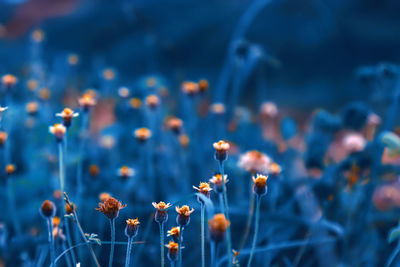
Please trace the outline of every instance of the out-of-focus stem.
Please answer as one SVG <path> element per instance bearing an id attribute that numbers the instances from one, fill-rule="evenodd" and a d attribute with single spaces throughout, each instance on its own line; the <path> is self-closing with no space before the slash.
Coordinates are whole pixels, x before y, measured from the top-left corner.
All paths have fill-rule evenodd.
<path id="1" fill-rule="evenodd" d="M 160 241 L 161 257 L 161 267 L 164 267 L 165 263 L 164 256 L 164 223 L 159 223 L 160 231 Z"/>
<path id="2" fill-rule="evenodd" d="M 47 219 L 48 228 L 49 236 L 50 254 L 52 265 L 53 266 L 55 266 L 55 252 L 54 243 L 53 228 L 52 217 L 51 217 Z"/>
<path id="3" fill-rule="evenodd" d="M 205 206 L 201 201 L 201 253 L 202 267 L 205 267 L 205 225 L 204 220 Z"/>
<path id="4" fill-rule="evenodd" d="M 256 245 L 258 232 L 259 226 L 259 221 L 260 205 L 260 201 L 261 197 L 257 195 L 256 200 L 256 206 L 255 223 L 254 234 L 253 239 L 252 246 L 247 267 L 250 267 L 251 265 L 252 260 L 254 252 Z"/>
<path id="5" fill-rule="evenodd" d="M 126 258 L 125 267 L 129 267 L 130 265 L 130 258 L 131 252 L 132 242 L 132 238 L 130 237 L 128 237 L 127 251 Z"/>
<path id="6" fill-rule="evenodd" d="M 220 161 L 219 164 L 220 172 L 222 176 L 222 186 L 223 190 L 224 206 L 224 214 L 228 221 L 230 221 L 229 216 L 229 209 L 226 188 L 224 173 L 224 166 L 223 161 Z M 229 262 L 228 266 L 232 266 L 231 244 L 231 235 L 230 226 L 228 226 L 227 231 L 227 253 Z"/>

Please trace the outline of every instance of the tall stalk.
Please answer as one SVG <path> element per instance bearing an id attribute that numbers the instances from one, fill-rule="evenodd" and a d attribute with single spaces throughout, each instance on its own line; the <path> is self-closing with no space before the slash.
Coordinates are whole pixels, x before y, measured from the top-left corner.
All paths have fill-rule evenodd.
<path id="1" fill-rule="evenodd" d="M 53 228 L 52 217 L 49 217 L 47 220 L 49 236 L 50 251 L 51 263 L 52 261 L 52 266 L 55 266 L 55 252 L 54 243 Z"/>
<path id="2" fill-rule="evenodd" d="M 259 221 L 260 205 L 260 201 L 261 197 L 257 195 L 256 198 L 256 206 L 255 223 L 254 234 L 252 244 L 252 246 L 247 267 L 250 267 L 251 265 L 252 260 L 256 245 L 258 233 L 259 225 Z"/>
<path id="3" fill-rule="evenodd" d="M 205 214 L 204 216 L 205 210 L 205 206 L 203 202 L 201 202 L 201 253 L 202 267 L 205 267 L 205 224 L 204 220 Z"/>
<path id="4" fill-rule="evenodd" d="M 111 235 L 111 247 L 109 261 L 109 267 L 112 267 L 114 253 L 115 239 L 115 219 L 110 219 Z"/>
<path id="5" fill-rule="evenodd" d="M 126 258 L 125 267 L 129 267 L 130 265 L 130 259 L 132 247 L 132 238 L 130 237 L 128 237 L 128 241 L 127 248 Z"/>
<path id="6" fill-rule="evenodd" d="M 183 233 L 184 227 L 180 226 L 180 231 L 178 243 L 178 267 L 182 267 L 182 247 Z"/>
<path id="7" fill-rule="evenodd" d="M 219 164 L 220 172 L 222 176 L 222 184 L 223 194 L 224 210 L 224 214 L 227 220 L 230 221 L 229 216 L 229 211 L 227 195 L 227 191 L 225 182 L 224 171 L 224 166 L 223 161 L 219 161 Z M 228 266 L 232 266 L 231 243 L 231 236 L 230 225 L 227 229 L 227 251 L 229 263 Z"/>
<path id="8" fill-rule="evenodd" d="M 160 241 L 161 257 L 161 267 L 164 267 L 165 263 L 164 254 L 164 223 L 159 223 L 160 231 Z"/>

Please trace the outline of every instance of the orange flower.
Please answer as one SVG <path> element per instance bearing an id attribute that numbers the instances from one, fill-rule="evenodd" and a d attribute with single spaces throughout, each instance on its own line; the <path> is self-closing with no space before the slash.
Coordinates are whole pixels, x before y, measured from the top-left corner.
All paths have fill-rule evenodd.
<path id="1" fill-rule="evenodd" d="M 125 179 L 134 175 L 135 173 L 135 171 L 133 169 L 126 166 L 122 166 L 118 171 L 118 175 L 124 179 Z"/>
<path id="2" fill-rule="evenodd" d="M 178 227 L 172 227 L 171 230 L 167 231 L 167 236 L 171 236 L 173 238 L 174 242 L 178 242 L 180 233 L 180 228 Z"/>
<path id="3" fill-rule="evenodd" d="M 156 209 L 155 220 L 157 222 L 161 224 L 167 221 L 168 219 L 168 215 L 167 210 L 171 205 L 172 204 L 168 203 L 167 204 L 161 201 L 159 203 L 153 202 L 152 203 L 153 207 Z"/>
<path id="4" fill-rule="evenodd" d="M 200 187 L 197 187 L 193 186 L 193 188 L 197 190 L 200 193 L 207 197 L 209 197 L 210 193 L 210 192 L 212 189 L 210 188 L 210 184 L 205 182 L 201 182 L 199 186 Z"/>
<path id="5" fill-rule="evenodd" d="M 209 87 L 209 84 L 207 80 L 203 79 L 198 82 L 198 87 L 200 92 L 203 93 L 207 91 Z"/>
<path id="6" fill-rule="evenodd" d="M 222 214 L 215 214 L 213 218 L 208 221 L 211 239 L 215 242 L 219 242 L 223 241 L 224 236 L 227 229 L 230 225 L 230 221 L 226 219 L 226 217 Z"/>
<path id="7" fill-rule="evenodd" d="M 83 110 L 87 111 L 97 103 L 96 99 L 94 97 L 91 93 L 85 93 L 82 97 L 78 99 L 79 104 L 83 109 Z"/>
<path id="8" fill-rule="evenodd" d="M 73 118 L 79 116 L 79 113 L 75 113 L 72 109 L 68 108 L 65 108 L 61 113 L 57 113 L 56 116 L 60 117 L 64 120 L 63 121 L 64 126 L 69 127 L 71 125 L 72 119 Z"/>
<path id="9" fill-rule="evenodd" d="M 190 220 L 190 214 L 194 212 L 194 208 L 190 209 L 189 206 L 185 205 L 180 208 L 177 205 L 176 210 L 178 214 L 178 215 L 176 219 L 177 224 L 181 227 L 183 227 L 189 224 Z"/>
<path id="10" fill-rule="evenodd" d="M 149 108 L 154 109 L 157 107 L 158 107 L 160 101 L 158 97 L 159 96 L 157 96 L 153 94 L 154 95 L 151 95 L 147 96 L 146 101 L 145 99 L 146 104 Z"/>
<path id="11" fill-rule="evenodd" d="M 63 139 L 66 132 L 66 127 L 64 125 L 60 124 L 54 124 L 54 126 L 50 126 L 49 128 L 49 132 L 53 134 L 59 142 L 60 141 Z"/>
<path id="12" fill-rule="evenodd" d="M 227 152 L 230 148 L 230 144 L 225 141 L 221 140 L 221 141 L 214 143 L 213 142 L 213 146 L 216 151 L 215 155 L 215 159 L 221 162 L 225 160 L 226 160 L 227 156 Z"/>
<path id="13" fill-rule="evenodd" d="M 254 183 L 254 188 L 253 186 L 254 191 L 257 195 L 261 196 L 265 194 L 266 194 L 266 189 L 267 191 L 266 185 L 267 187 L 267 182 L 268 176 L 264 176 L 264 175 L 257 174 L 257 176 L 252 178 Z"/>
<path id="14" fill-rule="evenodd" d="M 42 203 L 40 211 L 42 216 L 46 219 L 50 218 L 55 216 L 56 211 L 56 207 L 54 203 L 52 201 L 46 200 Z"/>
<path id="15" fill-rule="evenodd" d="M 217 193 L 221 193 L 223 192 L 222 183 L 222 175 L 219 173 L 216 174 L 208 181 L 214 185 L 214 189 Z M 224 184 L 226 184 L 229 180 L 227 179 L 227 175 L 224 175 Z"/>
<path id="16" fill-rule="evenodd" d="M 165 245 L 168 249 L 168 257 L 170 261 L 176 261 L 178 257 L 178 252 L 179 248 L 178 243 L 176 243 L 172 241 L 170 241 L 169 244 Z"/>
<path id="17" fill-rule="evenodd" d="M 14 173 L 16 169 L 15 165 L 13 164 L 7 164 L 5 169 L 7 174 L 10 175 Z"/>
<path id="18" fill-rule="evenodd" d="M 130 219 L 126 220 L 126 222 L 125 235 L 130 238 L 132 238 L 137 235 L 138 230 L 140 222 L 139 222 L 138 218 L 134 219 Z"/>
<path id="19" fill-rule="evenodd" d="M 15 76 L 10 74 L 7 74 L 2 77 L 2 82 L 4 87 L 9 88 L 13 87 L 16 83 L 17 82 L 17 78 Z"/>
<path id="20" fill-rule="evenodd" d="M 257 172 L 262 173 L 267 173 L 269 170 L 271 162 L 271 159 L 266 155 L 265 154 L 255 150 L 251 150 L 253 151 L 249 151 L 244 154 L 240 156 L 238 164 L 239 167 L 254 174 L 255 173 Z"/>
<path id="21" fill-rule="evenodd" d="M 120 210 L 126 207 L 126 205 L 124 205 L 116 199 L 112 197 L 109 197 L 103 202 L 98 203 L 99 207 L 95 209 L 101 212 L 108 218 L 111 220 L 116 218 L 117 216 L 118 218 L 119 212 Z"/>
<path id="22" fill-rule="evenodd" d="M 150 130 L 146 128 L 142 127 L 144 128 L 139 128 L 134 131 L 134 134 L 137 139 L 141 142 L 144 142 L 151 137 L 152 134 Z"/>
<path id="23" fill-rule="evenodd" d="M 195 95 L 199 90 L 198 84 L 194 82 L 186 81 L 187 82 L 183 82 L 181 87 L 183 92 L 191 96 Z"/>

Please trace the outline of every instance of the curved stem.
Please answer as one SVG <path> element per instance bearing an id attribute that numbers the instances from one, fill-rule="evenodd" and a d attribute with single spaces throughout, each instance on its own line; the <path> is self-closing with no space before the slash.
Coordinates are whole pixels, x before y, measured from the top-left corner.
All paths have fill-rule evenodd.
<path id="1" fill-rule="evenodd" d="M 204 220 L 205 206 L 201 201 L 201 253 L 202 267 L 205 267 L 205 225 Z"/>
<path id="2" fill-rule="evenodd" d="M 247 267 L 250 267 L 254 253 L 254 251 L 256 246 L 258 231 L 259 227 L 259 223 L 260 205 L 260 201 L 261 197 L 257 195 L 256 198 L 256 209 L 255 222 L 254 235 L 253 239 L 252 246 Z"/>
<path id="3" fill-rule="evenodd" d="M 220 161 L 219 164 L 220 172 L 222 176 L 222 181 L 224 209 L 224 214 L 227 220 L 230 221 L 229 216 L 229 209 L 227 197 L 227 192 L 224 175 L 224 168 L 223 161 Z M 229 261 L 228 266 L 232 266 L 231 244 L 231 236 L 230 225 L 227 229 L 227 253 Z"/>
<path id="4" fill-rule="evenodd" d="M 53 228 L 52 217 L 51 217 L 47 219 L 48 229 L 49 237 L 50 253 L 52 265 L 55 266 L 55 256 L 54 243 Z"/>
<path id="5" fill-rule="evenodd" d="M 100 267 L 100 265 L 94 252 L 93 249 L 90 244 L 86 237 L 84 232 L 80 224 L 75 210 L 74 213 L 73 211 L 75 221 L 77 225 L 79 231 L 83 239 L 87 245 L 87 246 L 94 261 L 96 266 L 99 267 Z"/>
<path id="6" fill-rule="evenodd" d="M 65 220 L 65 225 L 67 237 L 67 243 L 69 248 L 73 247 L 72 246 L 72 243 L 70 231 L 69 222 L 68 220 Z M 73 249 L 71 249 L 71 255 L 73 263 L 73 266 L 76 266 L 76 258 L 75 253 Z"/>
<path id="7" fill-rule="evenodd" d="M 115 238 L 115 219 L 110 219 L 111 235 L 111 245 L 109 261 L 109 267 L 112 267 L 113 258 L 114 254 Z"/>
<path id="8" fill-rule="evenodd" d="M 132 238 L 130 237 L 128 237 L 127 251 L 126 258 L 125 267 L 129 267 L 130 263 L 131 248 L 132 246 Z"/>
<path id="9" fill-rule="evenodd" d="M 164 267 L 165 263 L 164 256 L 164 223 L 159 223 L 160 231 L 160 242 L 161 258 L 161 267 Z"/>

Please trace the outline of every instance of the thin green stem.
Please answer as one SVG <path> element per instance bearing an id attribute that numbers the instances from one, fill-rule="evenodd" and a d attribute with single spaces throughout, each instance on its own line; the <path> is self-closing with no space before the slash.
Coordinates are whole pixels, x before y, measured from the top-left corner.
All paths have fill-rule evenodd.
<path id="1" fill-rule="evenodd" d="M 111 245 L 109 261 L 109 267 L 112 267 L 114 253 L 115 239 L 115 219 L 110 219 L 111 235 Z"/>
<path id="2" fill-rule="evenodd" d="M 165 263 L 164 256 L 164 223 L 159 223 L 160 231 L 160 241 L 161 257 L 161 267 L 164 267 Z"/>
<path id="3" fill-rule="evenodd" d="M 219 161 L 219 164 L 220 172 L 222 176 L 223 199 L 224 201 L 224 214 L 227 220 L 230 221 L 229 216 L 229 209 L 227 195 L 227 191 L 225 182 L 224 171 L 224 166 L 223 161 Z M 227 229 L 227 253 L 229 262 L 228 265 L 229 267 L 232 266 L 231 241 L 231 236 L 230 225 Z"/>
<path id="4" fill-rule="evenodd" d="M 54 243 L 53 228 L 52 217 L 49 217 L 47 220 L 48 228 L 49 240 L 50 250 L 50 254 L 52 265 L 55 266 L 55 252 Z"/>
<path id="5" fill-rule="evenodd" d="M 205 225 L 204 220 L 205 214 L 204 216 L 205 210 L 205 206 L 201 201 L 201 253 L 202 267 L 205 267 Z"/>
<path id="6" fill-rule="evenodd" d="M 252 246 L 248 262 L 247 267 L 250 267 L 254 253 L 255 247 L 256 247 L 258 231 L 259 227 L 259 223 L 260 207 L 260 201 L 261 197 L 257 195 L 256 198 L 256 207 L 255 222 L 254 235 L 253 239 Z"/>
<path id="7" fill-rule="evenodd" d="M 130 265 L 131 248 L 132 246 L 132 238 L 130 237 L 128 237 L 128 241 L 127 248 L 126 258 L 125 267 L 129 267 Z"/>

